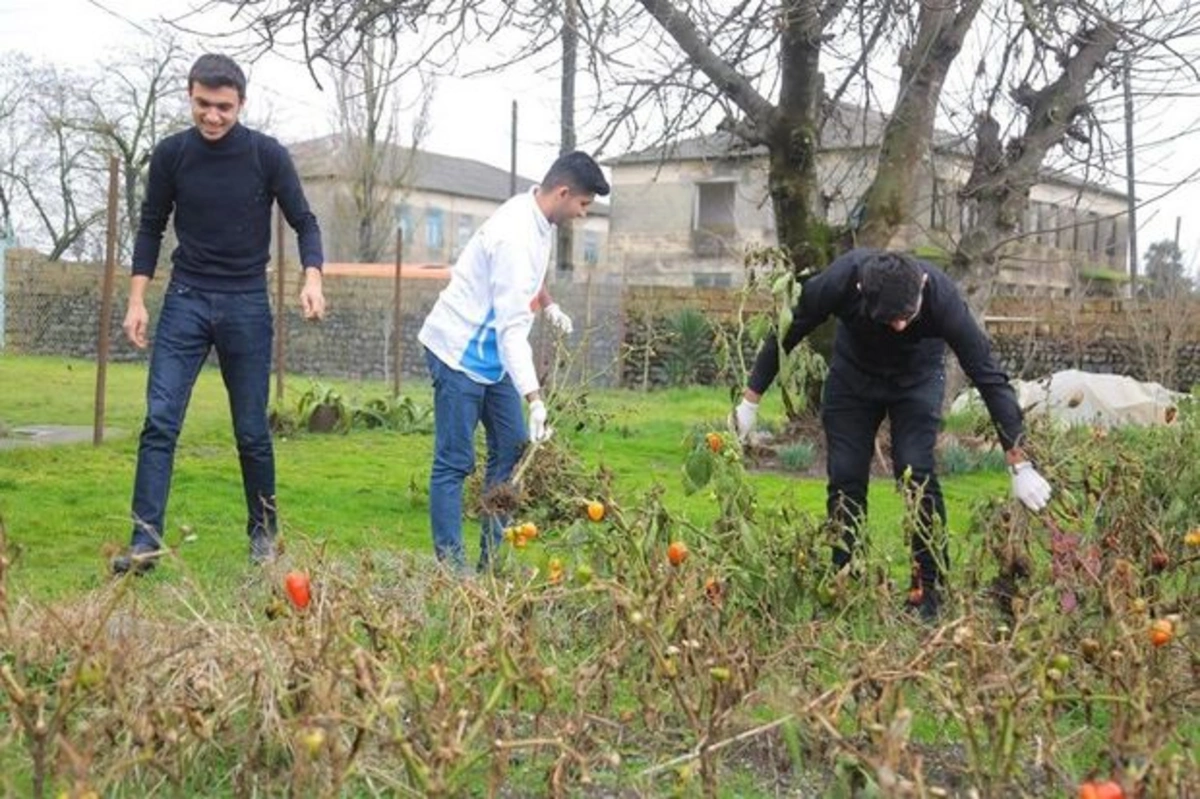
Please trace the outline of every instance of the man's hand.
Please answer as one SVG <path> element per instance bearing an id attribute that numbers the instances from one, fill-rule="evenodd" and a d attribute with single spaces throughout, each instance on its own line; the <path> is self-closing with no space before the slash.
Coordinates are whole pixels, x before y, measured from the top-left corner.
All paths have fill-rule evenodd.
<path id="1" fill-rule="evenodd" d="M 123 329 L 129 341 L 139 349 L 145 349 L 148 343 L 147 335 L 149 322 L 149 314 L 144 303 L 140 301 L 134 301 L 131 297 L 123 324 Z"/>
<path id="2" fill-rule="evenodd" d="M 1012 493 L 1018 499 L 1030 510 L 1036 512 L 1043 510 L 1046 506 L 1052 494 L 1051 486 L 1037 471 L 1029 461 L 1023 461 L 1012 466 Z"/>
<path id="3" fill-rule="evenodd" d="M 301 308 L 305 319 L 311 321 L 322 321 L 325 315 L 326 304 L 323 292 L 322 273 L 320 269 L 314 268 L 305 268 L 305 280 L 300 295 Z"/>
<path id="4" fill-rule="evenodd" d="M 571 335 L 573 331 L 573 323 L 571 319 L 561 308 L 557 303 L 551 303 L 544 308 L 544 312 L 549 321 L 560 331 L 565 335 Z"/>
<path id="5" fill-rule="evenodd" d="M 743 398 L 731 413 L 729 419 L 729 425 L 740 440 L 744 443 L 748 440 L 751 433 L 755 429 L 758 407 L 758 403 Z"/>
<path id="6" fill-rule="evenodd" d="M 551 436 L 553 431 L 547 424 L 547 411 L 543 400 L 538 399 L 529 403 L 529 414 L 528 425 L 530 442 L 538 443 L 548 440 Z"/>

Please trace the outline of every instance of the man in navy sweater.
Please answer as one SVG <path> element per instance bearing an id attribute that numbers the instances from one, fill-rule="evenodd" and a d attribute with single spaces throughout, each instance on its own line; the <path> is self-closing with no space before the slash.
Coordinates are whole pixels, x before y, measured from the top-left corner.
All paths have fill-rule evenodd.
<path id="1" fill-rule="evenodd" d="M 322 279 L 323 252 L 318 224 L 306 201 L 296 170 L 285 148 L 274 139 L 238 123 L 245 100 L 246 79 L 240 67 L 226 55 L 206 54 L 198 58 L 188 74 L 188 90 L 195 126 L 163 139 L 154 149 L 134 248 L 130 295 L 123 327 L 131 343 L 145 349 L 150 318 L 144 300 L 147 283 L 153 278 L 167 221 L 173 215 L 178 244 L 171 256 L 172 269 L 154 339 L 147 386 L 147 411 L 140 439 L 132 505 L 132 542 L 128 551 L 112 560 L 113 573 L 144 572 L 153 567 L 163 545 L 164 516 L 170 487 L 176 443 L 194 383 L 210 351 L 215 348 L 228 395 L 242 474 L 251 560 L 260 564 L 275 558 L 276 517 L 274 456 L 267 414 L 273 331 L 265 274 L 270 255 L 272 205 L 277 202 L 296 235 L 305 278 L 299 299 L 305 319 L 322 320 L 325 310 Z"/>
<path id="2" fill-rule="evenodd" d="M 935 525 L 946 523 L 944 499 L 933 466 L 945 384 L 944 360 L 947 343 L 979 392 L 996 428 L 1012 474 L 1012 494 L 1033 511 L 1044 509 L 1052 490 L 1025 456 L 1020 445 L 1023 433 L 1022 413 L 1008 378 L 992 356 L 989 340 L 971 314 L 953 281 L 934 265 L 894 252 L 859 248 L 841 256 L 824 271 L 806 282 L 791 324 L 783 336 L 783 349 L 790 352 L 804 337 L 832 315 L 838 319 L 833 352 L 821 410 L 827 445 L 827 510 L 831 521 L 841 530 L 841 540 L 833 549 L 833 564 L 838 570 L 850 563 L 858 527 L 867 510 L 867 489 L 876 433 L 885 416 L 890 420 L 893 474 L 897 480 L 910 477 L 906 487 L 919 495 L 918 528 L 911 542 L 916 569 L 912 595 L 924 619 L 937 617 L 946 551 L 933 543 Z M 760 348 L 742 400 L 733 413 L 734 427 L 744 440 L 754 427 L 759 400 L 779 372 L 780 345 L 774 334 Z"/>

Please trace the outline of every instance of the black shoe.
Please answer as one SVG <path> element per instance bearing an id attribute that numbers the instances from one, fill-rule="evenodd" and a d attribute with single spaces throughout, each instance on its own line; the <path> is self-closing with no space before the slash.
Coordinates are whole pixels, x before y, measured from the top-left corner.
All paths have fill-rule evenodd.
<path id="1" fill-rule="evenodd" d="M 940 614 L 940 594 L 936 588 L 915 588 L 910 590 L 907 602 L 907 610 L 917 615 L 921 621 L 927 624 L 934 624 L 938 621 Z"/>
<path id="2" fill-rule="evenodd" d="M 252 564 L 260 566 L 274 562 L 279 554 L 276 544 L 276 535 L 259 530 L 250 534 L 249 555 Z"/>
<path id="3" fill-rule="evenodd" d="M 113 558 L 110 563 L 111 572 L 115 576 L 121 576 L 131 572 L 136 576 L 141 576 L 153 570 L 162 554 L 162 550 L 158 548 L 134 545 L 126 552 Z"/>

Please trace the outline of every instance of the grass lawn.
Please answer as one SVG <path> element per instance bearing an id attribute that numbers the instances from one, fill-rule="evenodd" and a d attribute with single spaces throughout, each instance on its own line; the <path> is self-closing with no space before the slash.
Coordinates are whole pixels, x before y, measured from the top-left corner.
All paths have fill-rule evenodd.
<path id="1" fill-rule="evenodd" d="M 96 448 L 91 443 L 0 451 L 0 514 L 20 552 L 14 573 L 16 587 L 38 597 L 89 589 L 105 578 L 106 556 L 127 543 L 129 502 L 144 402 L 145 364 L 113 364 L 108 371 L 107 426 L 123 431 Z M 302 435 L 276 440 L 281 521 L 286 534 L 324 543 L 331 552 L 350 552 L 365 547 L 430 551 L 427 492 L 432 437 L 358 430 L 350 435 Z M 631 500 L 656 482 L 665 486 L 668 508 L 700 524 L 716 512 L 704 495 L 685 496 L 680 475 L 687 434 L 697 425 L 719 426 L 728 410 L 725 390 L 694 388 L 658 392 L 600 391 L 590 397 L 591 407 L 606 419 L 603 429 L 574 434 L 573 445 L 590 466 L 604 465 L 614 473 L 619 495 Z M 168 541 L 192 540 L 182 546 L 185 559 L 200 577 L 242 570 L 246 559 L 240 478 L 223 385 L 216 369 L 206 369 L 197 384 L 179 443 L 167 522 Z M 12 428 L 33 424 L 91 425 L 96 371 L 90 362 L 58 358 L 0 356 L 0 424 Z M 764 472 L 753 477 L 763 508 L 786 502 L 818 515 L 824 512 L 824 482 Z M 903 507 L 890 481 L 876 481 L 871 488 L 871 532 L 902 571 L 908 559 L 900 542 L 890 541 Z M 986 474 L 944 480 L 952 523 L 964 524 L 972 501 L 1008 489 L 1004 475 Z M 385 383 L 337 383 L 345 395 L 365 397 L 386 394 Z M 424 406 L 430 402 L 429 386 L 412 380 L 403 390 Z M 289 378 L 284 397 L 293 403 L 311 382 L 305 377 Z M 769 394 L 762 407 L 764 420 L 782 414 L 776 398 Z"/>

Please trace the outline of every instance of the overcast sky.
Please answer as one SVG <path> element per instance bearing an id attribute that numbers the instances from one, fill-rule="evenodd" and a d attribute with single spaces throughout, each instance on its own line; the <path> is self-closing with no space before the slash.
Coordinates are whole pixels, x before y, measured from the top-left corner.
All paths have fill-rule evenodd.
<path id="1" fill-rule="evenodd" d="M 507 170 L 510 158 L 511 102 L 519 100 L 518 170 L 522 175 L 537 179 L 557 153 L 558 123 L 557 81 L 552 77 L 509 74 L 503 76 L 439 80 L 432 107 L 432 128 L 421 146 L 434 152 L 477 159 Z M 17 50 L 60 65 L 87 68 L 105 57 L 112 48 L 139 41 L 138 23 L 185 12 L 195 4 L 192 0 L 0 0 L 0 52 Z M 332 89 L 318 90 L 304 67 L 269 54 L 249 67 L 249 100 L 257 114 L 269 107 L 273 131 L 286 142 L 323 135 L 333 129 Z M 1176 216 L 1182 218 L 1181 246 L 1188 264 L 1195 264 L 1200 253 L 1200 180 L 1139 209 L 1139 248 L 1143 254 L 1150 242 L 1174 236 Z M 1194 134 L 1175 146 L 1160 146 L 1138 156 L 1139 194 L 1143 201 L 1160 195 L 1167 185 L 1200 168 L 1200 141 Z M 1154 118 L 1139 119 L 1134 133 L 1137 141 L 1150 141 L 1167 131 L 1200 123 L 1200 97 L 1188 97 L 1161 107 Z"/>

